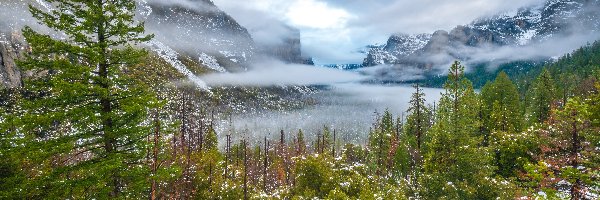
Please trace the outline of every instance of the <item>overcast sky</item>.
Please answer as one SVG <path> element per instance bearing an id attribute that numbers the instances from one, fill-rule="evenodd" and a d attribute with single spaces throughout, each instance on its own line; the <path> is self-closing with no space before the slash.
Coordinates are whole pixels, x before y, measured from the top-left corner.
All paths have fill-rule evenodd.
<path id="1" fill-rule="evenodd" d="M 337 63 L 361 63 L 365 55 L 358 52 L 365 46 L 370 44 L 385 43 L 388 37 L 394 33 L 431 33 L 436 30 L 449 30 L 457 25 L 466 24 L 478 18 L 500 13 L 513 12 L 519 8 L 543 2 L 545 0 L 240 0 L 213 0 L 217 6 L 232 16 L 240 23 L 256 34 L 255 39 L 260 41 L 278 38 L 282 33 L 281 27 L 274 25 L 267 25 L 279 21 L 297 28 L 301 30 L 302 36 L 303 53 L 313 57 L 318 64 Z"/>

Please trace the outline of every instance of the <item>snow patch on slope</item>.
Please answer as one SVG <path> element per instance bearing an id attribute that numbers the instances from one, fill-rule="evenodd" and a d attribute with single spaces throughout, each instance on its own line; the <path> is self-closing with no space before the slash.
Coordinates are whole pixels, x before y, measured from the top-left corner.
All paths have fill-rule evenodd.
<path id="1" fill-rule="evenodd" d="M 396 40 L 397 44 L 395 44 L 396 47 L 392 50 L 392 54 L 395 55 L 402 57 L 407 56 L 415 52 L 420 49 L 424 48 L 430 40 L 432 35 L 430 34 L 420 34 L 416 35 L 401 35 L 391 36 Z M 391 47 L 386 46 L 386 49 Z"/>
<path id="2" fill-rule="evenodd" d="M 209 68 L 222 73 L 227 72 L 227 70 L 221 66 L 219 64 L 215 58 L 205 53 L 201 53 L 199 60 L 201 63 Z"/>
<path id="3" fill-rule="evenodd" d="M 378 65 L 390 63 L 395 63 L 398 59 L 397 57 L 393 55 L 389 52 L 380 47 L 376 47 L 378 48 L 372 48 L 369 52 L 370 56 L 371 54 L 372 60 L 371 65 Z"/>
<path id="4" fill-rule="evenodd" d="M 197 76 L 192 73 L 186 66 L 182 64 L 180 60 L 178 60 L 178 53 L 174 50 L 160 42 L 156 40 L 152 40 L 147 42 L 147 43 L 152 49 L 155 52 L 163 59 L 176 69 L 181 73 L 187 76 L 189 80 L 191 80 L 198 88 L 209 92 L 211 88 L 202 80 Z"/>
<path id="5" fill-rule="evenodd" d="M 518 42 L 517 40 L 518 45 L 525 45 L 529 43 L 529 41 L 537 35 L 537 30 L 533 29 L 532 30 L 528 30 L 522 34 L 518 39 L 517 37 Z"/>
<path id="6" fill-rule="evenodd" d="M 54 9 L 49 5 L 51 4 L 49 4 L 43 0 L 37 0 L 35 1 L 46 9 L 46 10 L 51 11 Z"/>

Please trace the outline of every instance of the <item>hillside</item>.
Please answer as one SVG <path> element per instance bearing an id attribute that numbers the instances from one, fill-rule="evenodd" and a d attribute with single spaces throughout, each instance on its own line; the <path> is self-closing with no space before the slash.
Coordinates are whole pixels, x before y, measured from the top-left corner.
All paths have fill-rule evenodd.
<path id="1" fill-rule="evenodd" d="M 505 69 L 511 65 L 519 68 L 519 65 L 510 64 L 516 62 L 529 65 L 546 61 L 555 56 L 571 51 L 570 49 L 563 52 L 555 51 L 557 53 L 541 53 L 543 48 L 556 48 L 552 44 L 561 43 L 569 44 L 576 48 L 587 41 L 593 41 L 599 39 L 600 24 L 597 10 L 600 8 L 600 2 L 595 0 L 552 0 L 538 6 L 520 9 L 514 14 L 503 14 L 477 20 L 467 25 L 461 25 L 449 31 L 439 30 L 430 35 L 426 34 L 422 35 L 406 36 L 393 35 L 385 46 L 371 49 L 364 61 L 363 66 L 386 65 L 391 66 L 381 70 L 394 71 L 401 74 L 405 70 L 410 74 L 415 68 L 423 70 L 419 74 L 429 77 L 434 77 L 445 73 L 446 66 L 454 60 L 459 60 L 468 66 L 468 73 L 477 73 L 480 77 L 482 72 L 493 72 L 498 67 Z M 484 79 L 476 84 L 480 86 L 489 79 Z M 439 83 L 429 85 L 439 87 Z M 389 80 L 389 77 L 383 77 L 382 80 Z M 401 82 L 406 80 L 395 80 Z M 583 42 L 581 38 L 586 38 Z"/>

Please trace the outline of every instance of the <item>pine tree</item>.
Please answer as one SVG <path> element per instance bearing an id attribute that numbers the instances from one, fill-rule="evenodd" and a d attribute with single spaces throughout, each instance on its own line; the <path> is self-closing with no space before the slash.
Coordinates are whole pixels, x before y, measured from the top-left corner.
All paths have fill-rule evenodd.
<path id="1" fill-rule="evenodd" d="M 28 7 L 31 13 L 40 23 L 64 35 L 64 39 L 59 40 L 54 37 L 35 32 L 31 27 L 24 27 L 23 33 L 31 49 L 31 54 L 18 65 L 25 71 L 43 72 L 42 75 L 26 80 L 24 86 L 27 93 L 32 94 L 20 105 L 24 109 L 19 130 L 25 142 L 23 152 L 28 159 L 25 163 L 36 163 L 35 167 L 23 169 L 33 172 L 23 191 L 31 198 L 39 197 L 66 198 L 115 198 L 125 196 L 132 198 L 138 197 L 146 187 L 139 186 L 147 176 L 149 170 L 140 163 L 146 154 L 145 136 L 151 132 L 148 126 L 142 124 L 147 118 L 147 111 L 156 101 L 151 93 L 147 92 L 141 83 L 128 77 L 127 70 L 137 64 L 142 57 L 146 55 L 146 50 L 135 49 L 132 45 L 149 40 L 152 36 L 143 36 L 145 24 L 135 22 L 134 18 L 136 2 L 132 0 L 112 1 L 85 1 L 53 0 L 48 2 L 56 9 L 46 12 L 32 6 Z"/>
<path id="2" fill-rule="evenodd" d="M 521 137 L 522 118 L 518 90 L 516 86 L 504 72 L 500 72 L 494 82 L 488 82 L 481 91 L 482 106 L 481 117 L 483 121 L 482 132 L 484 138 L 483 145 L 486 146 L 490 145 L 495 150 L 495 161 L 497 168 L 496 172 L 505 177 L 515 176 L 517 172 L 522 166 L 519 162 L 526 162 L 531 156 L 527 153 L 528 149 L 521 147 L 526 146 L 526 140 L 512 141 L 516 138 Z"/>
<path id="3" fill-rule="evenodd" d="M 297 135 L 297 144 L 296 151 L 297 155 L 302 155 L 306 153 L 306 141 L 305 143 L 304 135 L 301 129 L 299 129 Z"/>
<path id="4" fill-rule="evenodd" d="M 376 122 L 372 128 L 369 134 L 369 158 L 371 167 L 377 171 L 378 175 L 382 175 L 387 172 L 386 166 L 391 159 L 387 156 L 390 152 L 392 137 L 395 133 L 395 127 L 393 121 L 393 116 L 387 109 L 381 117 L 377 116 Z"/>
<path id="5" fill-rule="evenodd" d="M 329 127 L 325 126 L 323 128 L 323 132 L 321 142 L 321 153 L 331 152 L 332 140 L 332 133 Z"/>
<path id="6" fill-rule="evenodd" d="M 598 195 L 600 192 L 597 188 L 599 178 L 597 173 L 600 166 L 597 161 L 600 156 L 599 146 L 600 139 L 597 128 L 591 126 L 593 108 L 589 105 L 597 104 L 597 102 L 587 102 L 577 97 L 568 100 L 563 110 L 553 110 L 547 127 L 540 130 L 541 139 L 545 142 L 539 161 L 545 163 L 558 176 L 554 177 L 544 177 L 550 180 L 539 180 L 539 182 L 546 181 L 553 184 L 545 185 L 550 187 L 541 189 L 551 189 L 555 192 L 562 190 L 568 191 L 572 199 L 589 199 L 593 195 Z M 569 187 L 567 188 L 559 184 L 561 180 L 566 181 Z"/>
<path id="7" fill-rule="evenodd" d="M 494 81 L 485 85 L 481 92 L 481 96 L 483 105 L 483 115 L 484 125 L 489 132 L 498 131 L 516 133 L 520 131 L 522 121 L 521 116 L 519 96 L 517 87 L 504 72 L 500 72 Z"/>
<path id="8" fill-rule="evenodd" d="M 419 151 L 421 149 L 424 136 L 424 134 L 428 131 L 430 122 L 429 109 L 425 105 L 425 95 L 422 88 L 420 88 L 418 84 L 412 86 L 417 90 L 413 93 L 409 102 L 408 115 L 405 129 L 407 133 L 416 136 L 416 147 Z"/>
<path id="9" fill-rule="evenodd" d="M 552 105 L 551 105 L 555 97 L 555 92 L 556 88 L 554 82 L 550 73 L 547 69 L 543 69 L 541 73 L 538 77 L 533 83 L 531 87 L 528 91 L 527 106 L 526 115 L 529 120 L 529 125 L 536 123 L 541 123 L 548 119 Z"/>
<path id="10" fill-rule="evenodd" d="M 407 133 L 403 132 L 398 135 L 397 143 L 394 150 L 393 157 L 393 163 L 392 168 L 396 177 L 406 177 L 412 174 L 411 172 L 417 168 L 416 164 L 421 161 L 416 154 L 415 156 L 417 150 L 416 145 L 416 137 Z"/>
<path id="11" fill-rule="evenodd" d="M 218 144 L 217 134 L 216 134 L 215 130 L 211 127 L 209 127 L 209 129 L 204 139 L 204 143 L 203 146 L 206 151 L 217 150 Z"/>
<path id="12" fill-rule="evenodd" d="M 442 95 L 437 113 L 436 122 L 430 131 L 430 140 L 427 141 L 424 159 L 424 174 L 421 180 L 422 189 L 421 194 L 425 199 L 491 199 L 502 195 L 490 191 L 502 190 L 492 186 L 491 180 L 484 177 L 491 177 L 494 169 L 491 165 L 491 157 L 487 148 L 479 146 L 481 138 L 477 136 L 480 121 L 478 115 L 479 102 L 470 82 L 464 76 L 464 68 L 459 62 L 455 62 L 450 69 L 448 79 L 444 87 L 445 91 Z"/>

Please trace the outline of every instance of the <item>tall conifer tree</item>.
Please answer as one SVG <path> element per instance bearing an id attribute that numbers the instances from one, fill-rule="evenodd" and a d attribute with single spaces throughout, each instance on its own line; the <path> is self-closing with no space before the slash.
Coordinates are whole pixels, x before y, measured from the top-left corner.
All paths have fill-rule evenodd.
<path id="1" fill-rule="evenodd" d="M 521 117 L 519 97 L 517 86 L 510 80 L 506 73 L 500 71 L 494 82 L 487 84 L 481 92 L 484 114 L 484 122 L 487 130 L 492 131 L 498 131 L 514 133 L 520 131 L 522 122 Z"/>
<path id="2" fill-rule="evenodd" d="M 550 73 L 547 69 L 543 69 L 541 73 L 531 86 L 528 91 L 528 102 L 526 115 L 529 120 L 529 124 L 537 123 L 541 123 L 545 121 L 549 117 L 553 99 L 555 98 L 556 87 L 554 83 L 553 79 Z"/>
<path id="3" fill-rule="evenodd" d="M 30 70 L 44 75 L 35 76 L 25 81 L 25 89 L 29 95 L 20 105 L 23 110 L 19 130 L 22 135 L 21 140 L 24 144 L 23 153 L 30 168 L 22 168 L 30 173 L 29 181 L 23 188 L 28 198 L 119 198 L 123 197 L 140 198 L 149 185 L 146 180 L 149 169 L 142 164 L 147 148 L 145 138 L 151 131 L 144 121 L 148 118 L 147 111 L 156 101 L 140 82 L 129 78 L 127 72 L 146 54 L 146 50 L 136 49 L 132 45 L 152 39 L 152 35 L 144 36 L 144 24 L 134 21 L 136 2 L 132 0 L 109 1 L 103 0 L 47 0 L 54 9 L 46 12 L 33 6 L 29 7 L 31 13 L 40 23 L 56 31 L 60 36 L 51 36 L 40 33 L 29 27 L 23 28 L 23 33 L 32 50 L 31 54 L 18 65 L 24 70 Z"/>
<path id="4" fill-rule="evenodd" d="M 492 187 L 492 181 L 484 178 L 492 176 L 494 168 L 491 164 L 491 155 L 487 148 L 479 146 L 482 138 L 476 135 L 480 122 L 478 115 L 479 101 L 472 87 L 472 83 L 464 77 L 464 68 L 459 62 L 455 62 L 450 69 L 448 79 L 444 87 L 446 91 L 442 95 L 437 113 L 437 120 L 430 132 L 431 139 L 426 143 L 427 151 L 424 157 L 424 174 L 422 178 L 422 196 L 426 199 L 491 199 L 499 196 L 500 188 L 496 188 L 494 193 L 490 193 Z"/>
<path id="5" fill-rule="evenodd" d="M 414 87 L 416 91 L 413 93 L 409 103 L 409 107 L 407 111 L 409 115 L 408 115 L 405 129 L 407 133 L 416 137 L 416 147 L 420 150 L 422 146 L 423 140 L 425 134 L 429 128 L 430 120 L 430 113 L 429 109 L 425 105 L 425 95 L 422 88 L 421 89 L 417 83 Z"/>

